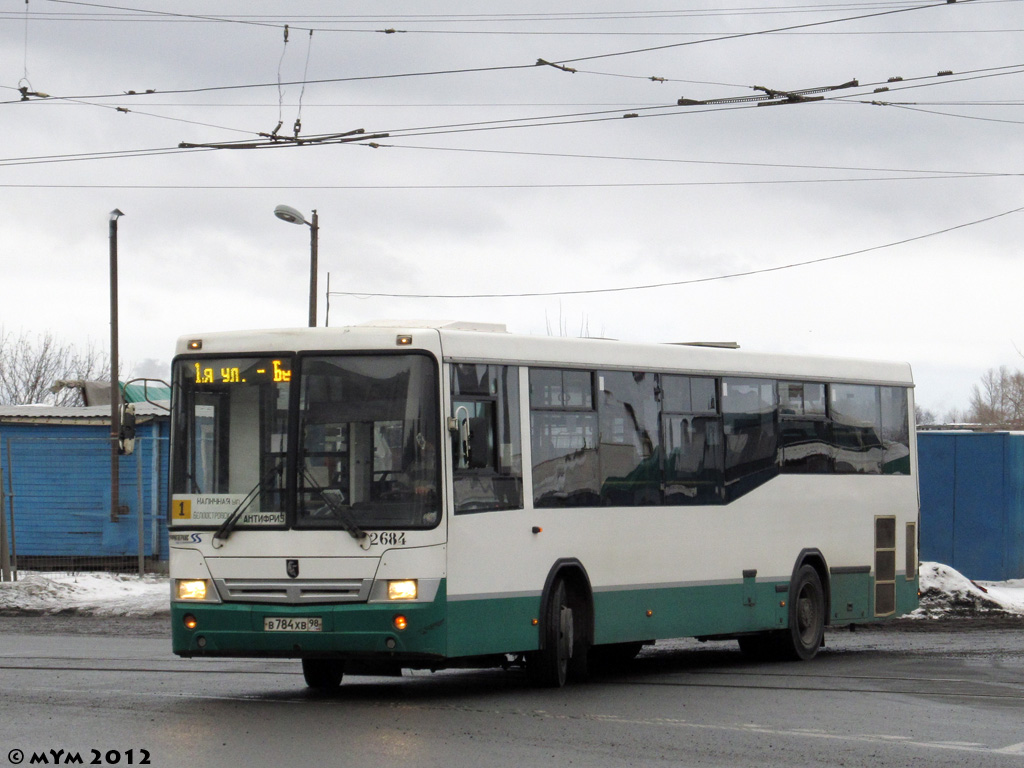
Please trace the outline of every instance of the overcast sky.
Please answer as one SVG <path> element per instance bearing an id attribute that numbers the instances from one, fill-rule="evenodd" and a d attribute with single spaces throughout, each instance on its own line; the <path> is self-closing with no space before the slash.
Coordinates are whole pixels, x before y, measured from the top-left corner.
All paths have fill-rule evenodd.
<path id="1" fill-rule="evenodd" d="M 331 327 L 379 318 L 442 318 L 504 322 L 513 332 L 601 336 L 640 341 L 730 340 L 750 350 L 908 360 L 915 369 L 918 404 L 940 413 L 967 405 L 971 387 L 991 366 L 1024 367 L 1021 313 L 1024 131 L 1024 6 L 1021 1 L 797 3 L 783 0 L 750 3 L 474 2 L 127 2 L 123 4 L 0 0 L 0 196 L 0 326 L 105 347 L 109 338 L 108 212 L 119 208 L 120 355 L 142 374 L 166 369 L 177 336 L 218 330 L 306 325 L 309 278 L 309 230 L 274 218 L 278 203 L 320 214 L 319 324 L 324 325 L 329 274 Z M 178 144 L 267 143 L 266 134 L 292 135 L 298 118 L 300 139 L 364 130 L 374 141 L 179 151 Z M 467 295 L 556 293 L 564 295 L 472 299 L 369 297 L 373 294 Z M 574 293 L 654 284 L 676 285 L 608 293 Z"/>

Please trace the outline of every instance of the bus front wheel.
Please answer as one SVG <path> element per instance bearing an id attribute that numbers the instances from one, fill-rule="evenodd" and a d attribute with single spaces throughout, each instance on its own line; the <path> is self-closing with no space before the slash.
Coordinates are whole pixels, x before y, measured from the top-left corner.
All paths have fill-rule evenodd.
<path id="1" fill-rule="evenodd" d="M 303 675 L 307 686 L 319 691 L 330 691 L 339 687 L 343 676 L 344 666 L 342 661 L 331 659 L 317 659 L 303 658 L 302 663 Z"/>
<path id="2" fill-rule="evenodd" d="M 527 661 L 527 669 L 532 682 L 539 687 L 563 687 L 568 677 L 574 642 L 574 631 L 573 610 L 570 606 L 565 582 L 560 579 L 554 583 L 542 619 L 542 649 L 529 653 Z"/>

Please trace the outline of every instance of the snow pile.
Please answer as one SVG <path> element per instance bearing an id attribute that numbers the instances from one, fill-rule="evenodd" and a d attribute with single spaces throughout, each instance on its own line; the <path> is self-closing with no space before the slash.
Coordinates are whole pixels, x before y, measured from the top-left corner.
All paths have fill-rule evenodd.
<path id="1" fill-rule="evenodd" d="M 1001 582 L 978 582 L 972 581 L 948 566 L 931 562 L 923 562 L 920 567 L 920 607 L 909 615 L 915 618 L 938 618 L 983 615 L 989 616 L 1024 615 L 1024 579 Z"/>
<path id="2" fill-rule="evenodd" d="M 18 581 L 0 583 L 0 613 L 24 612 L 37 613 L 79 613 L 89 615 L 147 617 L 169 612 L 170 583 L 167 578 L 91 572 L 70 575 L 64 574 L 22 572 Z"/>
<path id="3" fill-rule="evenodd" d="M 18 582 L 0 582 L 0 613 L 77 613 L 89 615 L 146 617 L 167 614 L 169 610 L 169 579 L 162 577 L 94 573 L 64 574 L 23 572 Z M 926 561 L 920 568 L 921 606 L 908 616 L 915 618 L 935 618 L 981 616 L 1024 616 L 1024 579 L 1004 582 L 974 582 L 948 566 Z"/>

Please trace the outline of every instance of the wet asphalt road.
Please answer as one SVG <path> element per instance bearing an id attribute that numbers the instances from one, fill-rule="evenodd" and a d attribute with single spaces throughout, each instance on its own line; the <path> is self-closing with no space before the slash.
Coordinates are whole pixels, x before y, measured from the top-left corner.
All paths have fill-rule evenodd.
<path id="1" fill-rule="evenodd" d="M 446 766 L 831 766 L 1024 766 L 1024 623 L 1019 620 L 966 620 L 909 623 L 827 633 L 827 647 L 810 663 L 749 663 L 733 643 L 670 642 L 646 649 L 633 664 L 562 690 L 532 690 L 520 672 L 498 670 L 407 673 L 403 678 L 349 677 L 334 696 L 315 695 L 305 688 L 297 662 L 273 660 L 181 660 L 170 653 L 167 619 L 102 619 L 73 616 L 0 616 L 0 765 L 63 764 L 80 756 L 83 764 L 177 766 Z"/>

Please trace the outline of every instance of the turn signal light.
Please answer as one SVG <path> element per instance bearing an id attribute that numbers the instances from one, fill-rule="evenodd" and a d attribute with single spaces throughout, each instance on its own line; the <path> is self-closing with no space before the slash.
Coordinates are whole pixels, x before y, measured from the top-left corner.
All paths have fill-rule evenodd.
<path id="1" fill-rule="evenodd" d="M 401 631 L 406 629 L 408 625 L 407 618 L 403 615 L 400 614 L 395 616 L 393 620 L 393 624 L 397 630 Z"/>
<path id="2" fill-rule="evenodd" d="M 198 624 L 197 619 L 191 614 L 185 614 L 183 617 L 183 623 L 186 628 L 190 630 L 194 630 Z"/>

